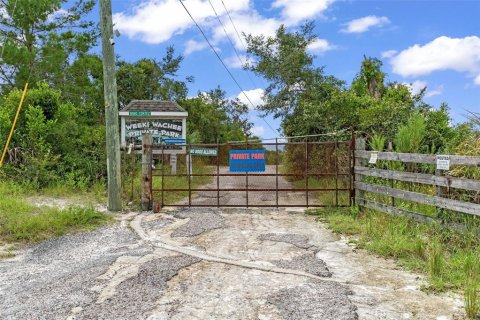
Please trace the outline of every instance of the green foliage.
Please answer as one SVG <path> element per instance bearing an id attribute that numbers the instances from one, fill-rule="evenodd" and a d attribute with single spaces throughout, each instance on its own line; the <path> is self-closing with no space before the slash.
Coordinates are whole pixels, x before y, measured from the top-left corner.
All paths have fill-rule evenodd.
<path id="1" fill-rule="evenodd" d="M 59 209 L 52 207 L 40 206 L 36 206 L 26 199 L 24 194 L 26 190 L 20 188 L 18 184 L 2 181 L 0 184 L 0 240 L 10 242 L 23 242 L 27 243 L 40 241 L 55 236 L 59 236 L 69 232 L 80 230 L 90 229 L 104 224 L 111 221 L 111 217 L 100 213 L 91 208 L 85 207 L 72 207 L 64 209 Z"/>
<path id="2" fill-rule="evenodd" d="M 407 124 L 399 128 L 395 138 L 395 143 L 397 152 L 412 153 L 420 152 L 425 138 L 426 132 L 426 126 L 424 116 L 418 113 L 413 113 L 409 118 Z"/>
<path id="3" fill-rule="evenodd" d="M 175 78 L 183 58 L 182 56 L 175 56 L 175 52 L 173 47 L 168 47 L 165 55 L 161 61 L 157 61 L 153 59 L 141 59 L 135 63 L 119 62 L 117 73 L 118 99 L 120 108 L 124 107 L 132 100 L 178 100 L 185 99 L 187 95 L 187 83 L 193 81 L 193 77 L 187 77 L 184 82 L 173 79 Z"/>
<path id="4" fill-rule="evenodd" d="M 382 151 L 385 149 L 386 137 L 380 134 L 374 133 L 371 138 L 370 143 L 370 145 L 373 150 L 381 152 Z"/>
<path id="5" fill-rule="evenodd" d="M 354 79 L 351 87 L 354 92 L 359 96 L 363 96 L 368 95 L 373 98 L 380 99 L 384 93 L 385 89 L 384 81 L 385 77 L 385 73 L 380 70 L 383 64 L 381 60 L 374 58 L 364 56 L 364 61 L 363 59 L 360 72 Z"/>
<path id="6" fill-rule="evenodd" d="M 199 93 L 197 97 L 180 101 L 179 103 L 189 114 L 187 121 L 187 137 L 190 143 L 210 143 L 236 141 L 244 141 L 250 130 L 252 125 L 247 118 L 248 109 L 246 105 L 237 100 L 228 100 L 225 96 L 225 92 L 218 88 L 207 93 Z"/>
<path id="7" fill-rule="evenodd" d="M 23 110 L 10 146 L 11 151 L 7 159 L 7 171 L 25 183 L 30 183 L 39 187 L 44 187 L 50 185 L 58 180 L 62 180 L 74 187 L 82 188 L 104 177 L 105 173 L 104 129 L 103 125 L 92 125 L 89 119 L 84 116 L 84 110 L 68 102 L 63 102 L 59 91 L 51 89 L 46 83 L 39 83 L 37 88 L 29 91 L 24 105 Z M 20 92 L 14 89 L 5 99 L 3 104 L 0 108 L 0 135 L 2 143 L 7 136 L 17 107 Z"/>
<path id="8" fill-rule="evenodd" d="M 84 19 L 93 8 L 96 1 L 92 0 L 77 0 L 68 7 L 67 0 L 24 0 L 20 1 L 12 0 L 4 0 L 6 15 L 0 15 L 0 27 L 2 34 L 7 37 L 2 61 L 0 65 L 0 77 L 4 92 L 8 92 L 17 85 L 22 86 L 27 80 L 34 84 L 40 80 L 46 80 L 52 84 L 62 85 L 65 81 L 65 71 L 75 57 L 85 54 L 95 43 L 98 34 L 94 22 Z M 59 11 L 62 7 L 64 11 Z"/>

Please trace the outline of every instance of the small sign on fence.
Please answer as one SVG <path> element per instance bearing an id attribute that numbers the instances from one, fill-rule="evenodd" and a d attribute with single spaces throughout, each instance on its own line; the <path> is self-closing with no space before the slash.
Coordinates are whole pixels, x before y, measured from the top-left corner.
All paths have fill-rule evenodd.
<path id="1" fill-rule="evenodd" d="M 265 149 L 260 149 L 258 150 L 231 150 L 229 153 L 229 158 L 230 172 L 264 172 L 266 168 L 266 164 Z"/>
<path id="2" fill-rule="evenodd" d="M 217 156 L 217 149 L 209 148 L 191 148 L 190 150 L 190 154 L 192 155 L 199 156 Z"/>
<path id="3" fill-rule="evenodd" d="M 376 164 L 378 159 L 378 152 L 376 151 L 372 151 L 370 155 L 369 164 Z"/>
<path id="4" fill-rule="evenodd" d="M 450 156 L 448 155 L 436 155 L 436 169 L 439 170 L 450 170 Z"/>

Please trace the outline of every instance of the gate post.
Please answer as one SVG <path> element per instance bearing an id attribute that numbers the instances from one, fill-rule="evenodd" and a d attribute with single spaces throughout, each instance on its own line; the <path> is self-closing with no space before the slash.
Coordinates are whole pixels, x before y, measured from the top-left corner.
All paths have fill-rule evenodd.
<path id="1" fill-rule="evenodd" d="M 364 192 L 355 186 L 355 182 L 360 182 L 363 180 L 363 176 L 354 173 L 354 180 L 355 200 L 355 204 L 361 207 L 364 203 Z M 361 151 L 366 149 L 366 142 L 364 138 L 356 138 L 355 143 L 355 151 Z M 365 165 L 364 160 L 360 160 L 360 165 Z M 355 153 L 354 154 L 354 165 L 356 164 Z"/>
<path id="2" fill-rule="evenodd" d="M 153 138 L 151 134 L 144 134 L 142 137 L 142 192 L 141 205 L 143 211 L 149 211 L 152 207 L 152 148 Z"/>

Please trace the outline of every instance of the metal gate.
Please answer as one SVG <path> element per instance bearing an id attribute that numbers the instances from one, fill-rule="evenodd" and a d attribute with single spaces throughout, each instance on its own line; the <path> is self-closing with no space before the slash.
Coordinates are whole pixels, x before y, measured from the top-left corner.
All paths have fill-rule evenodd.
<path id="1" fill-rule="evenodd" d="M 154 152 L 154 168 L 152 172 L 151 194 L 154 202 L 163 206 L 200 207 L 350 207 L 353 200 L 353 164 L 354 136 L 324 141 L 317 137 L 280 138 L 269 140 L 219 144 L 151 145 Z M 265 168 L 260 171 L 231 172 L 232 154 L 241 153 L 242 150 L 265 155 L 264 160 Z M 182 149 L 184 154 L 172 155 L 172 148 Z"/>

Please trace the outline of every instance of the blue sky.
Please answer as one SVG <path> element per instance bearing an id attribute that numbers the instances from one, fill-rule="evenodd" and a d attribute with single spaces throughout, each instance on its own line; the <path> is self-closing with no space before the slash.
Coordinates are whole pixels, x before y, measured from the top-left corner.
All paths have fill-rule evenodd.
<path id="1" fill-rule="evenodd" d="M 454 123 L 465 121 L 466 110 L 480 112 L 480 1 L 400 1 L 280 0 L 222 0 L 211 0 L 238 52 L 243 56 L 245 48 L 237 36 L 225 10 L 224 5 L 229 11 L 236 27 L 240 32 L 271 35 L 280 24 L 285 24 L 291 30 L 296 30 L 306 19 L 316 21 L 316 33 L 319 39 L 311 49 L 317 66 L 326 66 L 324 71 L 350 83 L 359 69 L 363 55 L 381 58 L 389 80 L 412 84 L 414 92 L 427 86 L 426 101 L 436 107 L 442 102 L 449 103 Z M 177 0 L 112 0 L 115 26 L 122 33 L 116 43 L 116 54 L 126 61 L 134 61 L 143 57 L 162 58 L 167 46 L 174 45 L 178 53 L 185 56 L 179 75 L 184 77 L 189 75 L 194 76 L 195 82 L 189 86 L 191 97 L 199 91 L 206 91 L 219 86 L 226 91 L 229 97 L 241 96 L 240 91 L 206 43 L 199 32 Z M 187 0 L 183 2 L 203 29 L 233 74 L 254 104 L 261 103 L 262 89 L 267 85 L 262 79 L 241 69 L 233 48 L 216 18 L 208 0 Z M 278 136 L 269 127 L 278 128 L 279 121 L 268 117 L 263 121 L 254 109 L 249 116 L 255 125 L 254 133 L 265 138 Z"/>

